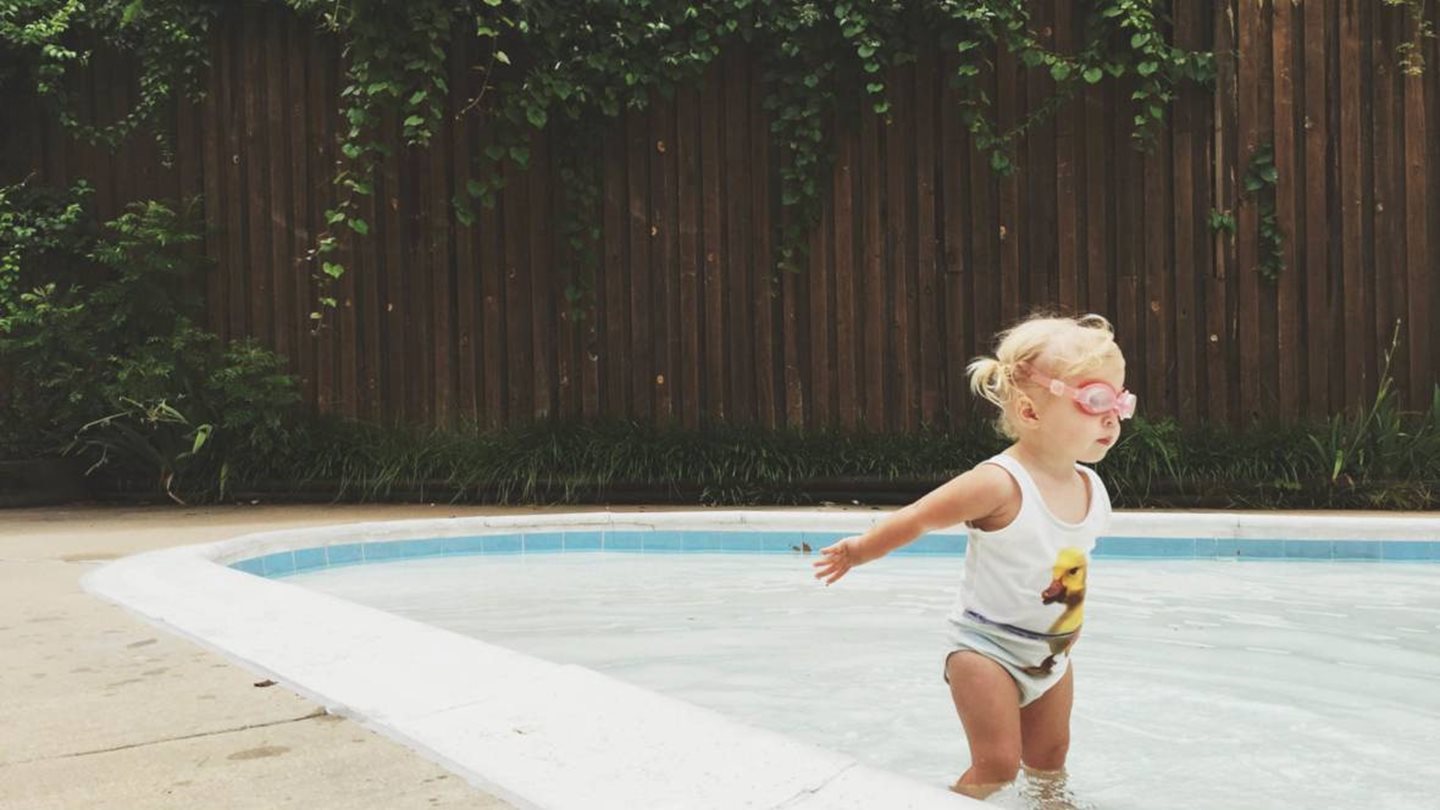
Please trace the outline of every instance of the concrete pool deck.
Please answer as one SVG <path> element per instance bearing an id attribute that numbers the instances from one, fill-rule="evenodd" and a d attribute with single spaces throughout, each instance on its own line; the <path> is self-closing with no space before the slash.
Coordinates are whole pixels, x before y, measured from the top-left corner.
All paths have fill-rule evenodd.
<path id="1" fill-rule="evenodd" d="M 340 522 L 426 518 L 443 515 L 530 514 L 538 510 L 423 506 L 286 506 L 282 507 L 129 508 L 59 507 L 0 511 L 0 644 L 6 663 L 0 670 L 0 806 L 11 810 L 133 808 L 507 808 L 512 805 L 478 790 L 400 745 L 280 688 L 256 688 L 257 677 L 225 658 L 168 633 L 82 590 L 79 579 L 106 561 L 144 551 L 219 540 L 245 533 Z"/>
<path id="2" fill-rule="evenodd" d="M 144 551 L 209 542 L 249 533 L 336 523 L 484 515 L 534 515 L 546 512 L 600 511 L 604 508 L 516 509 L 437 506 L 289 506 L 285 507 L 129 508 L 67 507 L 0 512 L 0 643 L 8 665 L 0 669 L 0 805 L 7 808 L 290 807 L 509 807 L 407 749 L 280 688 L 258 688 L 250 671 L 83 591 L 78 580 L 104 562 Z"/>

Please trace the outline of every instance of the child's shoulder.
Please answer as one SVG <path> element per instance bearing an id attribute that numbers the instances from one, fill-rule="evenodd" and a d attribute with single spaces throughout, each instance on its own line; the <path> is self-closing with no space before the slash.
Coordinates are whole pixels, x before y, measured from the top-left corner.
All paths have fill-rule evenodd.
<path id="1" fill-rule="evenodd" d="M 988 459 L 978 463 L 963 475 L 967 485 L 984 494 L 986 500 L 993 502 L 1007 502 L 1020 496 L 1020 484 L 1014 474 L 1004 466 L 993 459 Z"/>

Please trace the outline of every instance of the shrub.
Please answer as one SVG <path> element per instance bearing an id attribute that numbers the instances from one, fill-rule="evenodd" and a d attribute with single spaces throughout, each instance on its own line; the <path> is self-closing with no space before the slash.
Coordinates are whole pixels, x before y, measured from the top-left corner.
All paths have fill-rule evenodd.
<path id="1" fill-rule="evenodd" d="M 91 472 L 124 478 L 142 477 L 177 501 L 185 490 L 203 495 L 223 493 L 235 454 L 268 452 L 277 445 L 299 397 L 293 379 L 283 372 L 283 359 L 249 341 L 226 345 L 196 324 L 201 300 L 192 291 L 205 260 L 194 248 L 200 237 L 193 223 L 194 202 L 176 208 L 156 200 L 132 204 L 123 215 L 97 228 L 85 220 L 83 187 L 72 191 L 68 202 L 41 193 L 19 193 L 11 186 L 0 192 L 0 205 L 10 205 L 8 222 L 60 222 L 50 211 L 65 211 L 64 227 L 10 229 L 0 233 L 0 255 L 15 258 L 12 277 L 39 281 L 0 308 L 0 373 L 10 381 L 9 396 L 0 406 L 5 428 L 0 435 L 0 453 L 23 457 L 62 452 L 76 454 L 88 461 Z"/>

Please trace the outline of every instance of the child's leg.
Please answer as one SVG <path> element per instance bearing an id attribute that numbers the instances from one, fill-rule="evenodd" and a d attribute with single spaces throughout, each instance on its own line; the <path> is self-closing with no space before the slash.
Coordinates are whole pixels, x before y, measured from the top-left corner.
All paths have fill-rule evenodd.
<path id="1" fill-rule="evenodd" d="M 983 798 L 1014 779 L 1021 764 L 1021 731 L 1018 688 L 1009 672 L 995 662 L 975 652 L 958 651 L 950 654 L 946 662 L 946 671 L 955 705 L 968 740 L 972 764 L 952 788 L 956 791 L 977 798 Z"/>
<path id="2" fill-rule="evenodd" d="M 1074 696 L 1074 672 L 1072 663 L 1060 680 L 1040 697 L 1019 710 L 1022 742 L 1022 761 L 1027 770 L 1055 773 L 1064 769 L 1070 738 L 1070 722 Z"/>

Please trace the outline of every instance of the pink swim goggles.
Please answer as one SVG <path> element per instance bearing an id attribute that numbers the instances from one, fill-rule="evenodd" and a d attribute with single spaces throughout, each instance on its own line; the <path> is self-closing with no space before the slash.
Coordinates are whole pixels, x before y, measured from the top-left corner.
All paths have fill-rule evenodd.
<path id="1" fill-rule="evenodd" d="M 1070 386 L 1060 380 L 1052 378 L 1027 366 L 1026 371 L 1028 377 L 1048 389 L 1050 393 L 1059 396 L 1067 396 L 1074 400 L 1082 411 L 1094 415 L 1101 415 L 1113 412 L 1122 420 L 1131 418 L 1135 412 L 1137 401 L 1136 396 L 1124 389 L 1118 391 L 1107 383 L 1100 381 L 1091 382 L 1079 387 Z"/>

